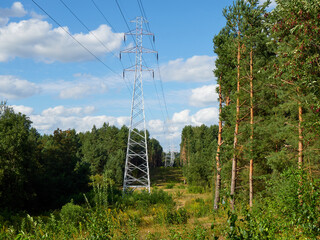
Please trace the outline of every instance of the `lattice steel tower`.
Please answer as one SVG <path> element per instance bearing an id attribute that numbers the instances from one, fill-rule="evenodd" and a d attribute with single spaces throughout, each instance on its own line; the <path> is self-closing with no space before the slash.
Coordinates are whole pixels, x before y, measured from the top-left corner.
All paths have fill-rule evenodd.
<path id="1" fill-rule="evenodd" d="M 144 101 L 143 86 L 142 71 L 148 71 L 154 73 L 154 71 L 143 64 L 143 53 L 157 53 L 157 52 L 143 47 L 142 44 L 144 35 L 148 35 L 152 36 L 154 42 L 154 35 L 151 33 L 143 30 L 143 24 L 147 22 L 143 17 L 137 17 L 132 22 L 136 23 L 136 29 L 128 32 L 124 35 L 131 35 L 135 36 L 135 46 L 120 52 L 120 59 L 121 57 L 121 53 L 135 53 L 135 65 L 132 66 L 124 70 L 123 76 L 125 76 L 125 72 L 128 71 L 134 72 L 134 80 L 132 98 L 131 114 L 129 131 L 127 149 L 125 167 L 123 187 L 124 192 L 129 189 L 146 188 L 150 193 L 150 180 L 148 158 L 147 141 L 146 124 L 145 120 Z"/>
<path id="2" fill-rule="evenodd" d="M 174 146 L 171 144 L 169 147 L 169 151 L 170 152 L 166 153 L 165 158 L 165 167 L 173 167 L 175 158 Z"/>
<path id="3" fill-rule="evenodd" d="M 170 167 L 173 167 L 175 158 L 174 148 L 172 144 L 170 147 Z"/>

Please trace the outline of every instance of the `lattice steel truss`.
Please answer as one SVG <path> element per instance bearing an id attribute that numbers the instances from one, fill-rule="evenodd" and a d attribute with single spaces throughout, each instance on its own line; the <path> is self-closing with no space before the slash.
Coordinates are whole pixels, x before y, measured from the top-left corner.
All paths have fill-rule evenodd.
<path id="1" fill-rule="evenodd" d="M 175 158 L 175 154 L 173 145 L 170 145 L 169 147 L 169 151 L 170 152 L 166 153 L 165 160 L 165 167 L 173 167 Z"/>
<path id="2" fill-rule="evenodd" d="M 173 167 L 175 158 L 175 154 L 174 151 L 173 146 L 171 146 L 170 153 L 170 167 Z"/>
<path id="3" fill-rule="evenodd" d="M 134 20 L 130 22 L 136 23 L 136 29 L 128 32 L 124 36 L 131 35 L 135 36 L 135 46 L 120 52 L 120 59 L 121 57 L 121 53 L 135 53 L 135 65 L 132 66 L 124 70 L 123 75 L 124 77 L 126 71 L 134 72 L 134 80 L 132 98 L 131 114 L 128 139 L 123 186 L 123 192 L 127 191 L 128 189 L 145 188 L 150 192 L 150 180 L 148 158 L 147 139 L 144 104 L 143 84 L 142 73 L 143 71 L 147 71 L 154 73 L 153 69 L 146 67 L 143 63 L 143 53 L 153 53 L 157 54 L 157 52 L 143 47 L 142 44 L 144 35 L 148 35 L 152 36 L 154 41 L 154 35 L 151 33 L 143 30 L 143 24 L 147 22 L 143 17 L 138 17 Z"/>

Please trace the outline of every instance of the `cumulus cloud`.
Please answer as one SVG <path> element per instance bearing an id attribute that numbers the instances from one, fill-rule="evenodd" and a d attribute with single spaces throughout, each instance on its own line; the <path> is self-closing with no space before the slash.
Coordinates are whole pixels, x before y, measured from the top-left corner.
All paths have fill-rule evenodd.
<path id="1" fill-rule="evenodd" d="M 42 110 L 42 115 L 45 116 L 63 116 L 84 115 L 93 113 L 95 109 L 94 106 L 80 107 L 67 108 L 63 106 L 57 106 L 53 108 L 49 108 L 43 111 Z"/>
<path id="2" fill-rule="evenodd" d="M 0 26 L 3 26 L 7 24 L 11 16 L 12 17 L 22 17 L 26 15 L 27 13 L 23 6 L 20 2 L 14 2 L 11 7 L 12 8 L 7 8 L 1 9 L 0 7 Z"/>
<path id="3" fill-rule="evenodd" d="M 174 113 L 172 119 L 167 122 L 165 126 L 161 120 L 153 120 L 152 125 L 154 126 L 150 127 L 150 121 L 148 125 L 151 136 L 156 136 L 158 140 L 160 140 L 161 144 L 166 148 L 172 143 L 177 147 L 181 138 L 181 134 L 183 127 L 187 125 L 198 126 L 204 124 L 208 126 L 215 124 L 217 124 L 219 116 L 218 109 L 214 107 L 206 108 L 201 109 L 192 115 L 189 109 Z M 168 131 L 162 132 L 160 130 L 160 126 L 164 126 Z"/>
<path id="4" fill-rule="evenodd" d="M 99 128 L 105 123 L 119 127 L 124 125 L 129 126 L 130 122 L 130 117 L 126 116 L 122 116 L 118 117 L 102 115 L 94 116 L 90 115 L 96 110 L 93 106 L 77 107 L 72 107 L 58 106 L 46 109 L 39 114 L 34 114 L 33 108 L 21 105 L 12 105 L 13 109 L 17 112 L 23 113 L 30 117 L 34 127 L 41 133 L 52 134 L 53 131 L 58 128 L 65 130 L 66 129 L 74 129 L 78 132 L 90 131 L 94 125 Z M 186 109 L 182 111 L 174 113 L 172 119 L 165 123 L 159 119 L 148 120 L 147 127 L 152 137 L 154 137 L 158 139 L 164 147 L 170 142 L 174 143 L 177 147 L 179 143 L 183 127 L 187 125 L 199 126 L 203 124 L 210 125 L 217 123 L 218 119 L 218 109 L 211 107 L 213 108 L 203 108 L 192 115 L 190 110 Z"/>
<path id="5" fill-rule="evenodd" d="M 212 108 L 204 108 L 192 115 L 190 115 L 190 110 L 187 109 L 177 113 L 174 113 L 172 120 L 173 125 L 177 124 L 188 125 L 196 125 L 196 126 L 204 124 L 209 125 L 211 125 L 217 122 L 218 118 L 218 109 L 214 107 L 210 107 Z"/>
<path id="6" fill-rule="evenodd" d="M 189 119 L 190 110 L 183 110 L 183 111 L 176 113 L 175 112 L 172 118 L 172 122 L 175 123 L 183 123 L 187 124 L 190 120 Z"/>
<path id="7" fill-rule="evenodd" d="M 194 114 L 190 114 L 191 111 L 188 109 L 178 112 L 174 113 L 172 118 L 170 122 L 169 123 L 169 128 L 170 136 L 173 137 L 180 137 L 181 132 L 183 127 L 187 125 L 199 126 L 203 124 L 208 125 L 216 124 L 218 122 L 219 112 L 218 114 L 218 109 L 214 107 L 210 107 L 212 108 L 204 108 L 198 111 Z"/>
<path id="8" fill-rule="evenodd" d="M 91 60 L 95 58 L 70 37 L 65 31 L 69 32 L 71 34 L 68 27 L 60 28 L 62 27 L 53 28 L 51 24 L 38 18 L 38 19 L 23 20 L 19 22 L 12 22 L 0 28 L 0 61 L 7 61 L 16 57 L 29 58 L 50 63 L 55 61 L 66 62 L 77 62 Z M 109 52 L 119 48 L 121 45 L 123 33 L 113 33 L 110 27 L 106 25 L 100 25 L 97 29 L 92 31 L 92 32 L 108 49 L 101 45 L 101 43 L 89 33 L 86 34 L 82 33 L 73 34 L 72 36 L 97 56 L 102 56 Z"/>
<path id="9" fill-rule="evenodd" d="M 12 105 L 9 107 L 12 107 L 15 112 L 18 113 L 19 113 L 19 112 L 28 116 L 30 116 L 33 112 L 34 111 L 33 108 L 27 106 L 21 105 Z"/>
<path id="10" fill-rule="evenodd" d="M 8 75 L 0 75 L 0 97 L 11 100 L 9 99 L 19 99 L 29 97 L 40 92 L 40 88 L 35 84 L 26 80 L 20 79 L 14 76 Z"/>
<path id="11" fill-rule="evenodd" d="M 204 82 L 212 80 L 214 76 L 212 71 L 214 70 L 214 57 L 203 55 L 205 56 L 194 56 L 187 59 L 179 58 L 175 60 L 170 61 L 166 64 L 161 66 L 161 71 L 162 77 L 164 81 L 192 82 Z"/>
<path id="12" fill-rule="evenodd" d="M 165 131 L 164 122 L 161 120 L 150 120 L 148 123 L 148 129 L 150 132 L 158 134 L 159 133 L 163 133 Z"/>
<path id="13" fill-rule="evenodd" d="M 219 96 L 218 95 L 216 92 L 217 85 L 211 84 L 213 85 L 206 85 L 199 88 L 192 89 L 192 93 L 190 97 L 189 102 L 191 106 L 202 107 L 214 104 L 217 100 Z"/>
<path id="14" fill-rule="evenodd" d="M 217 108 L 212 107 L 210 108 L 205 108 L 200 110 L 192 116 L 191 117 L 191 122 L 196 125 L 206 124 L 207 125 L 211 125 L 217 122 L 218 120 L 219 115 L 218 110 Z"/>
<path id="15" fill-rule="evenodd" d="M 33 115 L 30 116 L 31 121 L 33 122 L 33 126 L 38 130 L 43 133 L 52 133 L 56 128 L 65 129 L 74 129 L 79 132 L 88 131 L 92 129 L 93 125 L 100 127 L 105 123 L 109 123 L 110 125 L 114 125 L 120 127 L 124 125 L 128 125 L 130 118 L 125 116 L 117 117 L 103 115 L 97 116 L 89 116 L 94 112 L 95 108 L 93 106 L 81 107 L 73 107 L 69 108 L 62 106 L 55 106 L 57 107 L 50 108 L 43 110 L 41 114 Z"/>

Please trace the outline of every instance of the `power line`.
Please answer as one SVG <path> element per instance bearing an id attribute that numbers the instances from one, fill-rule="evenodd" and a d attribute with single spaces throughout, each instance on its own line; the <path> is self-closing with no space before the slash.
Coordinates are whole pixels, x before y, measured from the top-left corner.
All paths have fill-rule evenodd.
<path id="1" fill-rule="evenodd" d="M 94 1 L 95 0 L 91 0 L 94 5 L 96 8 L 100 13 L 111 28 L 115 30 L 117 32 L 118 32 L 111 24 L 103 13 Z"/>
<path id="2" fill-rule="evenodd" d="M 147 19 L 147 17 L 145 13 L 144 8 L 141 1 L 139 0 L 137 0 L 138 5 L 141 13 L 144 18 Z M 147 29 L 147 31 L 151 32 L 150 30 L 148 20 L 147 22 L 146 20 L 145 25 Z M 149 36 L 149 40 L 152 47 L 154 51 L 155 49 L 153 43 L 152 39 L 151 41 L 151 36 Z"/>
<path id="3" fill-rule="evenodd" d="M 164 135 L 166 135 L 167 130 L 169 135 L 169 127 L 168 125 L 169 121 L 169 117 L 167 105 L 165 96 L 163 86 L 159 62 L 158 57 L 157 60 L 157 66 L 159 74 L 159 77 L 162 95 L 164 103 L 166 113 L 167 117 L 167 120 L 164 119 L 164 123 L 166 127 L 164 130 Z M 142 0 L 137 0 L 139 7 L 141 13 L 144 18 L 147 19 L 147 16 L 143 5 Z M 154 41 L 152 41 L 150 36 L 149 35 L 149 40 L 151 44 L 153 50 L 156 51 L 156 45 Z M 146 27 L 148 32 L 152 32 L 151 31 L 148 20 L 147 22 L 146 20 L 145 25 Z M 155 80 L 154 83 L 156 90 L 157 95 L 160 103 L 160 101 L 156 85 Z M 171 138 L 170 145 L 170 150 L 172 147 L 172 140 Z M 164 115 L 161 107 L 161 110 L 163 117 L 165 116 Z M 171 156 L 171 161 L 172 159 L 172 154 Z M 161 106 L 161 104 L 159 105 Z"/>
<path id="4" fill-rule="evenodd" d="M 130 32 L 130 28 L 125 16 L 119 3 L 118 0 L 115 0 L 115 1 L 117 5 L 121 15 L 126 25 L 129 32 Z M 155 88 L 158 100 L 159 100 L 160 108 L 162 114 L 164 119 L 165 119 L 161 106 L 161 103 L 159 95 L 157 89 L 155 82 L 154 84 Z M 133 36 L 132 34 L 131 36 L 135 44 L 137 45 L 136 40 Z M 148 67 L 146 63 L 146 62 L 142 56 L 142 60 L 143 60 L 146 67 Z M 153 81 L 154 83 L 154 78 Z"/>
<path id="5" fill-rule="evenodd" d="M 111 28 L 114 29 L 115 32 L 119 32 L 113 27 L 115 26 L 112 26 L 110 22 L 100 9 L 98 5 L 93 1 L 95 0 L 91 0 L 96 9 L 97 9 L 102 16 Z M 129 59 L 131 63 L 132 66 L 133 64 L 133 63 L 130 55 L 129 54 Z M 124 70 L 124 67 L 122 63 L 121 61 L 122 67 Z M 124 43 L 126 46 L 127 48 L 127 45 L 125 41 L 124 42 Z"/>
<path id="6" fill-rule="evenodd" d="M 108 51 L 112 53 L 114 57 L 118 58 L 118 56 L 114 54 L 114 52 L 110 49 L 95 35 L 87 26 L 71 9 L 67 6 L 63 0 L 59 0 L 69 11 L 81 24 L 83 26 L 84 26 L 89 33 L 90 34 L 95 37 L 104 48 Z"/>
<path id="7" fill-rule="evenodd" d="M 53 21 L 65 32 L 75 41 L 91 55 L 102 64 L 112 72 L 117 75 L 120 76 L 121 79 L 123 77 L 118 73 L 116 72 L 105 63 L 80 42 L 68 31 L 56 20 L 46 11 L 34 0 L 31 1 L 42 11 Z M 127 82 L 124 81 L 130 93 L 131 93 L 131 91 L 128 85 L 127 86 Z"/>
<path id="8" fill-rule="evenodd" d="M 138 5 L 141 13 L 143 17 L 147 20 L 147 18 L 144 7 L 141 0 L 137 0 Z M 157 88 L 154 78 L 153 80 L 154 84 L 157 96 L 158 96 L 158 98 L 160 106 L 162 105 L 160 99 Z M 155 51 L 155 43 L 151 40 L 151 36 L 149 34 L 149 39 L 153 50 Z M 149 23 L 148 21 L 145 21 L 145 25 L 146 27 L 148 32 L 151 32 L 150 28 Z M 163 95 L 165 107 L 167 109 L 166 105 L 166 101 L 165 101 L 163 89 L 162 85 L 162 81 L 161 83 L 161 87 Z M 161 80 L 161 77 L 159 65 L 158 66 L 159 76 Z M 164 118 L 165 119 L 164 115 L 161 107 L 161 111 Z M 166 109 L 167 117 L 168 119 L 168 112 Z M 158 57 L 157 59 L 157 64 L 158 62 Z"/>
<path id="9" fill-rule="evenodd" d="M 104 48 L 108 51 L 112 53 L 114 57 L 118 59 L 122 67 L 123 68 L 124 68 L 123 64 L 118 56 L 103 43 L 87 26 L 71 9 L 67 6 L 63 0 L 59 0 L 69 11 L 81 24 L 83 26 L 84 26 L 89 33 L 90 34 L 95 37 Z M 124 81 L 126 81 L 125 78 Z"/>
<path id="10" fill-rule="evenodd" d="M 163 84 L 160 70 L 159 61 L 157 57 L 157 66 L 159 74 L 159 77 L 161 88 L 163 98 L 166 112 L 167 116 L 168 119 L 169 117 L 166 101 L 164 93 Z M 141 0 L 137 0 L 139 7 L 141 13 L 145 19 L 147 19 L 147 17 L 143 4 Z M 154 51 L 155 51 L 156 47 L 156 43 L 154 42 L 149 38 L 150 41 Z M 148 31 L 151 32 L 151 31 L 148 20 L 147 22 L 146 20 L 146 25 Z"/>
<path id="11" fill-rule="evenodd" d="M 124 14 L 118 1 L 119 0 L 115 0 L 116 3 L 118 8 L 125 23 L 129 32 L 131 31 L 128 23 Z M 131 36 L 132 38 L 136 46 L 136 43 L 137 45 L 136 40 L 133 36 L 132 34 Z M 142 59 L 146 67 L 148 67 L 146 63 L 146 62 L 142 56 Z"/>
<path id="12" fill-rule="evenodd" d="M 122 16 L 123 20 L 124 20 L 126 25 L 128 29 L 129 32 L 130 30 L 130 28 L 127 21 L 121 8 L 118 2 L 118 0 L 115 0 L 115 1 Z M 136 45 L 136 41 L 133 36 L 134 35 L 131 35 L 135 43 Z"/>

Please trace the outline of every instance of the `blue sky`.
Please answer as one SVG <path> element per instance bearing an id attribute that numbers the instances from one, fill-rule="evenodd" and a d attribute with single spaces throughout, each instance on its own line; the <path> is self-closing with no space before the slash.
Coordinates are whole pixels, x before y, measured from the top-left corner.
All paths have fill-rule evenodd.
<path id="1" fill-rule="evenodd" d="M 129 31 L 115 0 L 85 0 L 81 1 L 62 0 L 86 26 L 82 25 L 59 0 L 34 0 L 65 29 L 64 30 L 51 19 L 30 0 L 17 1 L 1 0 L 0 5 L 0 99 L 4 100 L 16 110 L 26 114 L 33 122 L 33 126 L 41 133 L 51 133 L 58 128 L 65 130 L 71 128 L 81 131 L 90 130 L 94 124 L 99 128 L 105 121 L 117 126 L 128 125 L 131 105 L 131 93 L 127 86 L 132 85 L 132 76 L 128 75 L 125 80 L 121 78 L 123 67 L 129 67 L 135 56 L 122 55 L 121 63 L 118 57 L 120 51 L 133 44 L 132 39 L 128 37 L 125 45 L 123 41 L 123 33 Z M 155 69 L 154 81 L 149 73 L 144 73 L 144 89 L 147 127 L 153 137 L 159 140 L 166 151 L 171 140 L 177 151 L 179 148 L 181 130 L 185 125 L 218 124 L 218 107 L 216 89 L 216 80 L 213 74 L 215 56 L 213 52 L 212 38 L 225 24 L 222 9 L 233 1 L 203 0 L 199 1 L 189 0 L 164 0 L 158 1 L 142 0 L 151 31 L 155 34 L 156 49 L 159 53 L 160 76 L 155 55 L 143 55 L 147 65 Z M 136 27 L 130 21 L 141 14 L 137 0 L 117 0 L 130 28 Z M 100 62 L 74 40 L 73 37 L 104 63 Z M 144 47 L 152 48 L 150 41 L 145 36 Z M 168 116 L 166 112 L 162 92 L 163 88 L 168 110 Z M 94 2 L 107 19 L 108 23 L 95 6 Z M 73 36 L 72 39 L 65 31 Z"/>

